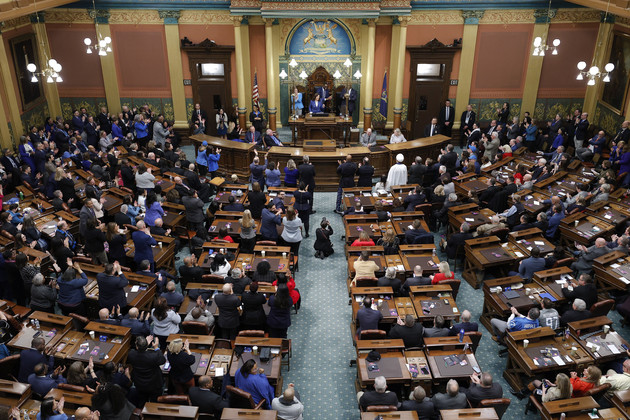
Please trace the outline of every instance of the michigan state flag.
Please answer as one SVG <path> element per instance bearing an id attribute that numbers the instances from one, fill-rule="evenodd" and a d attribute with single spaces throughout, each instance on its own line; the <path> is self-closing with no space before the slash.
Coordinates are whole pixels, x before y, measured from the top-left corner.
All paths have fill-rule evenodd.
<path id="1" fill-rule="evenodd" d="M 381 96 L 380 107 L 380 113 L 386 120 L 388 111 L 387 96 L 387 70 L 384 74 Z"/>

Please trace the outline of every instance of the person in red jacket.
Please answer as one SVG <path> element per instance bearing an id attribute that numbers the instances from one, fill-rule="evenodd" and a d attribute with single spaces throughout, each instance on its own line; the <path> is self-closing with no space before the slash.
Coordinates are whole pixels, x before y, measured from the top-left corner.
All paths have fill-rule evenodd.
<path id="1" fill-rule="evenodd" d="M 433 285 L 437 284 L 444 280 L 454 279 L 454 273 L 450 269 L 448 262 L 443 261 L 439 263 L 439 272 L 434 275 L 430 276 Z"/>
<path id="2" fill-rule="evenodd" d="M 357 246 L 375 246 L 374 242 L 366 231 L 362 231 L 359 236 L 359 238 L 354 241 L 354 242 L 350 245 L 354 247 Z"/>
<path id="3" fill-rule="evenodd" d="M 281 283 L 286 283 L 288 287 L 290 296 L 294 305 L 299 309 L 300 295 L 299 291 L 296 287 L 296 284 L 293 278 L 289 276 L 287 276 L 283 273 L 279 273 L 276 280 L 271 284 L 277 287 L 279 281 Z"/>
<path id="4" fill-rule="evenodd" d="M 570 372 L 570 381 L 573 389 L 572 393 L 572 397 L 580 397 L 584 396 L 586 392 L 593 388 L 597 384 L 598 384 L 602 374 L 601 370 L 597 367 L 592 365 L 584 369 L 582 378 L 578 377 L 577 372 Z"/>

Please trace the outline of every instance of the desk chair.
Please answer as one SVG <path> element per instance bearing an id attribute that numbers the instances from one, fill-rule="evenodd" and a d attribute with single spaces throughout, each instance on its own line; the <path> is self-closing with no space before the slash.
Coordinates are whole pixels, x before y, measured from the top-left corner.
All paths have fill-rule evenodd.
<path id="1" fill-rule="evenodd" d="M 80 331 L 84 331 L 84 327 L 90 322 L 90 319 L 84 316 L 74 313 L 70 313 L 69 315 L 73 320 L 73 326 L 75 330 Z"/>
<path id="2" fill-rule="evenodd" d="M 85 386 L 82 386 L 65 383 L 61 383 L 63 384 L 58 384 L 57 387 L 58 389 L 70 391 L 75 392 L 80 392 L 85 393 L 87 392 Z"/>
<path id="3" fill-rule="evenodd" d="M 509 398 L 500 398 L 496 399 L 489 399 L 481 400 L 478 407 L 493 407 L 498 416 L 500 420 L 510 405 L 511 401 Z"/>
<path id="4" fill-rule="evenodd" d="M 157 403 L 168 404 L 183 405 L 190 406 L 191 404 L 190 399 L 188 395 L 163 395 L 157 397 Z"/>
<path id="5" fill-rule="evenodd" d="M 483 334 L 479 331 L 472 331 L 468 332 L 465 332 L 464 336 L 470 337 L 472 342 L 472 350 L 475 354 L 478 347 Z"/>
<path id="6" fill-rule="evenodd" d="M 564 258 L 556 261 L 556 262 L 552 268 L 565 267 L 570 267 L 570 266 L 574 261 L 575 263 L 575 259 L 571 257 L 567 257 L 569 258 Z"/>
<path id="7" fill-rule="evenodd" d="M 531 394 L 525 408 L 525 415 L 527 415 L 529 411 L 537 411 L 542 414 L 542 403 L 537 399 L 535 395 Z"/>
<path id="8" fill-rule="evenodd" d="M 453 299 L 455 299 L 456 300 L 459 289 L 461 284 L 461 280 L 457 279 L 447 279 L 449 280 L 444 280 L 439 282 L 439 284 L 441 284 L 450 285 L 452 289 Z"/>
<path id="9" fill-rule="evenodd" d="M 261 240 L 256 242 L 256 245 L 262 245 L 273 246 L 277 246 L 277 245 L 276 241 L 265 240 Z"/>
<path id="10" fill-rule="evenodd" d="M 383 330 L 373 329 L 375 330 L 361 330 L 359 339 L 362 340 L 377 340 L 386 339 L 387 335 L 385 331 Z"/>
<path id="11" fill-rule="evenodd" d="M 453 258 L 454 262 L 453 261 L 454 267 L 453 271 L 457 271 L 458 262 L 464 263 L 465 253 L 465 249 L 464 244 L 460 245 L 456 248 L 455 257 Z M 447 261 L 450 265 L 450 262 L 451 258 L 447 256 Z"/>
<path id="12" fill-rule="evenodd" d="M 228 393 L 230 403 L 230 407 L 237 408 L 260 410 L 266 401 L 264 398 L 257 404 L 254 401 L 251 394 L 236 387 L 227 384 L 226 389 Z"/>
<path id="13" fill-rule="evenodd" d="M 219 338 L 215 338 L 214 343 L 215 348 L 220 349 L 233 349 L 233 347 L 232 342 L 228 339 Z"/>
<path id="14" fill-rule="evenodd" d="M 265 337 L 265 332 L 262 330 L 243 330 L 238 333 L 237 337 Z"/>
<path id="15" fill-rule="evenodd" d="M 373 406 L 368 406 L 365 411 L 368 412 L 384 412 L 397 411 L 397 406 L 379 405 L 371 405 Z"/>
<path id="16" fill-rule="evenodd" d="M 18 353 L 6 357 L 0 360 L 0 379 L 2 379 L 17 382 L 17 377 L 19 372 L 20 360 L 20 354 Z"/>
<path id="17" fill-rule="evenodd" d="M 604 383 L 604 384 L 596 386 L 595 386 L 586 392 L 585 392 L 584 396 L 590 396 L 597 401 L 598 401 L 605 396 L 606 392 L 610 389 L 611 385 L 610 383 Z"/>
<path id="18" fill-rule="evenodd" d="M 8 231 L 2 230 L 1 232 L 0 230 L 0 235 L 1 235 L 6 238 L 12 241 L 16 240 L 15 239 L 15 237 L 10 233 Z"/>
<path id="19" fill-rule="evenodd" d="M 376 287 L 377 285 L 378 279 L 375 277 L 357 277 L 356 279 L 355 286 L 358 287 Z"/>
<path id="20" fill-rule="evenodd" d="M 507 240 L 507 235 L 509 234 L 510 230 L 509 228 L 497 228 L 499 229 L 494 229 L 487 234 L 490 236 L 494 235 L 497 236 L 501 241 L 502 242 L 506 242 Z"/>
<path id="21" fill-rule="evenodd" d="M 196 235 L 196 231 L 189 230 L 185 227 L 180 225 L 176 225 L 173 230 L 174 236 L 178 238 L 183 243 L 187 243 L 189 248 L 192 249 L 192 240 Z"/>
<path id="22" fill-rule="evenodd" d="M 202 277 L 202 282 L 212 283 L 221 284 L 223 283 L 225 277 L 220 275 L 212 274 L 203 274 Z"/>
<path id="23" fill-rule="evenodd" d="M 286 365 L 289 372 L 290 370 L 290 362 L 292 355 L 292 346 L 291 339 L 282 339 L 281 352 L 282 359 L 281 360 L 281 365 Z M 286 355 L 286 361 L 284 358 Z"/>
<path id="24" fill-rule="evenodd" d="M 591 313 L 591 317 L 607 316 L 608 312 L 613 309 L 615 305 L 615 301 L 612 299 L 608 299 L 601 301 L 597 302 L 591 306 L 590 311 Z"/>
<path id="25" fill-rule="evenodd" d="M 195 321 L 185 321 L 181 324 L 184 334 L 203 335 L 211 335 L 214 329 L 214 325 L 210 328 L 205 322 Z"/>

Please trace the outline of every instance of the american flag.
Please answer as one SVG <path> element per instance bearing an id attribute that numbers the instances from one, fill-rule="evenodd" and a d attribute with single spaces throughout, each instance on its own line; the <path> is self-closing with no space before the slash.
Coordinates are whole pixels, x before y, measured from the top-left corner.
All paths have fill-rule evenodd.
<path id="1" fill-rule="evenodd" d="M 254 105 L 258 106 L 259 108 L 259 93 L 257 79 L 257 72 L 255 72 L 254 78 L 254 82 L 252 92 L 252 98 Z"/>

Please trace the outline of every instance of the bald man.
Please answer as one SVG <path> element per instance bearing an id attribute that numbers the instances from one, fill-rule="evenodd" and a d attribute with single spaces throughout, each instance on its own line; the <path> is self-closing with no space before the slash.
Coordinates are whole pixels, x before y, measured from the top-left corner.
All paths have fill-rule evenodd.
<path id="1" fill-rule="evenodd" d="M 454 336 L 459 334 L 460 330 L 464 329 L 464 332 L 474 332 L 478 331 L 478 323 L 474 322 L 471 322 L 472 315 L 469 310 L 465 310 L 461 312 L 460 322 L 453 325 L 450 330 L 450 335 Z"/>
<path id="2" fill-rule="evenodd" d="M 93 411 L 89 409 L 91 408 L 85 407 L 79 407 L 75 412 L 74 416 L 75 420 L 96 420 L 100 419 L 100 412 L 97 410 Z"/>
<path id="3" fill-rule="evenodd" d="M 580 251 L 578 255 L 579 256 L 578 260 L 571 264 L 571 269 L 581 274 L 584 273 L 589 274 L 592 270 L 594 260 L 599 257 L 609 252 L 605 238 L 598 238 L 593 246 L 587 248 L 583 245 L 580 245 L 576 248 Z"/>
<path id="4" fill-rule="evenodd" d="M 221 294 L 217 294 L 215 298 L 215 302 L 219 310 L 218 324 L 221 329 L 222 337 L 227 339 L 234 340 L 236 337 L 238 330 L 240 314 L 240 300 L 237 296 L 233 294 L 231 282 L 223 285 Z"/>
<path id="5" fill-rule="evenodd" d="M 625 391 L 630 390 L 630 359 L 626 359 L 623 364 L 622 373 L 618 373 L 610 369 L 605 376 L 601 378 L 600 385 L 606 383 L 611 384 L 611 388 L 607 391 L 607 395 L 611 396 L 617 391 Z"/>
<path id="6" fill-rule="evenodd" d="M 277 411 L 278 417 L 285 420 L 302 420 L 303 418 L 302 414 L 304 410 L 304 406 L 300 401 L 299 394 L 291 382 L 284 392 L 282 396 L 274 398 L 271 405 L 272 409 Z"/>
<path id="7" fill-rule="evenodd" d="M 199 407 L 200 413 L 209 414 L 213 414 L 216 419 L 221 417 L 223 409 L 229 407 L 228 403 L 218 395 L 212 391 L 213 382 L 211 377 L 203 375 L 199 378 L 197 387 L 191 387 L 189 390 L 189 394 L 192 405 Z"/>

